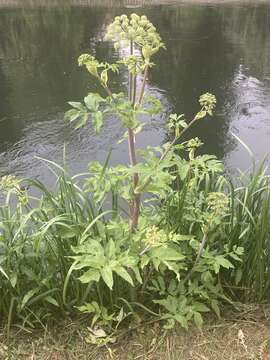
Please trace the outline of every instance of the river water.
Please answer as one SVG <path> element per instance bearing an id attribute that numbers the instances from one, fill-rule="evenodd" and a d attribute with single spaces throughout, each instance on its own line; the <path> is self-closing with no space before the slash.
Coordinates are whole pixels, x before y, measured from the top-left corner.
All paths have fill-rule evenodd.
<path id="1" fill-rule="evenodd" d="M 147 91 L 159 98 L 163 106 L 163 114 L 150 122 L 137 139 L 138 146 L 157 145 L 168 139 L 165 128 L 166 118 L 170 112 L 185 113 L 189 119 L 198 109 L 198 96 L 207 91 L 214 93 L 219 101 L 214 118 L 203 120 L 190 131 L 189 136 L 199 136 L 205 144 L 204 152 L 214 154 L 225 161 L 227 167 L 233 170 L 238 167 L 245 170 L 250 164 L 249 155 L 233 136 L 233 132 L 251 147 L 257 160 L 270 153 L 270 2 L 238 3 L 225 2 L 220 5 L 213 3 L 179 2 L 156 5 L 153 1 L 136 1 L 40 1 L 0 1 L 0 175 L 14 173 L 21 176 L 36 177 L 50 184 L 50 176 L 47 168 L 38 157 L 62 163 L 64 144 L 66 149 L 66 157 L 71 173 L 84 172 L 90 160 L 97 159 L 102 161 L 109 150 L 113 149 L 112 159 L 114 163 L 127 161 L 126 144 L 116 145 L 123 132 L 116 119 L 109 119 L 101 136 L 95 136 L 89 124 L 84 130 L 74 131 L 63 119 L 64 111 L 68 109 L 67 100 L 79 101 L 90 91 L 98 91 L 97 85 L 83 70 L 77 67 L 77 58 L 81 53 L 90 52 L 101 60 L 114 61 L 119 58 L 119 53 L 113 49 L 112 44 L 103 40 L 106 27 L 116 15 L 134 12 L 147 15 L 158 29 L 167 47 L 155 59 L 156 64 L 147 82 Z M 115 91 L 126 89 L 127 75 L 121 72 L 120 79 L 114 79 L 112 86 Z"/>

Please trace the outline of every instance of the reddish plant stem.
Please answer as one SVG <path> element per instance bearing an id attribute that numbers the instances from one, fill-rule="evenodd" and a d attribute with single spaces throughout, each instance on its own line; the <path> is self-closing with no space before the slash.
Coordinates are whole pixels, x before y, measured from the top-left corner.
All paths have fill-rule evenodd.
<path id="1" fill-rule="evenodd" d="M 130 230 L 132 231 L 136 229 L 138 225 L 139 214 L 140 210 L 140 201 L 141 197 L 140 194 L 136 194 L 130 203 Z M 135 145 L 134 133 L 132 129 L 128 129 L 129 148 L 130 162 L 131 166 L 135 166 L 137 162 L 136 160 Z M 134 190 L 138 185 L 139 181 L 139 177 L 138 173 L 134 173 L 133 178 L 133 184 Z"/>
<path id="2" fill-rule="evenodd" d="M 128 93 L 128 99 L 136 109 L 138 107 L 142 104 L 148 73 L 148 65 L 146 65 L 144 71 L 142 86 L 140 92 L 139 98 L 136 104 L 136 76 L 129 72 Z M 130 226 L 130 230 L 133 231 L 137 228 L 140 212 L 141 194 L 135 194 L 133 199 L 130 201 L 129 206 Z M 128 128 L 128 138 L 129 160 L 131 166 L 135 166 L 137 163 L 135 145 L 135 136 L 134 132 L 132 128 Z M 139 183 L 139 174 L 135 173 L 133 176 L 133 189 L 135 190 Z M 109 96 L 113 98 L 113 94 L 109 88 L 104 86 L 105 89 Z M 130 54 L 133 55 L 133 43 L 131 40 L 130 45 Z"/>
<path id="3" fill-rule="evenodd" d="M 106 86 L 103 86 L 103 87 L 109 96 L 110 97 L 114 100 L 113 94 L 111 90 L 109 90 L 111 89 Z"/>
<path id="4" fill-rule="evenodd" d="M 130 221 L 130 230 L 133 231 L 137 228 L 140 214 L 141 194 L 139 193 L 140 194 L 135 194 L 134 199 L 132 203 L 132 215 Z M 134 107 L 138 108 L 142 103 L 143 98 L 145 90 L 146 82 L 148 74 L 148 65 L 146 65 L 144 71 L 144 73 L 142 85 L 140 92 L 139 98 L 137 103 L 135 106 L 136 96 L 136 76 L 133 77 L 133 94 L 131 94 L 131 99 L 134 106 Z M 134 191 L 138 185 L 139 181 L 139 177 L 138 173 L 135 173 L 133 179 Z M 133 141 L 128 143 L 132 145 L 130 147 L 130 151 L 133 147 L 135 153 L 135 142 L 134 133 L 132 130 L 133 137 Z M 135 163 L 133 164 L 136 164 L 136 154 L 135 157 Z M 130 134 L 129 138 L 129 140 L 131 136 Z M 132 85 L 131 88 L 132 90 Z"/>
<path id="5" fill-rule="evenodd" d="M 134 107 L 136 100 L 136 91 L 137 81 L 137 77 L 135 74 L 133 77 L 133 87 L 132 100 L 132 104 Z"/>
<path id="6" fill-rule="evenodd" d="M 137 228 L 139 216 L 140 202 L 140 195 L 135 195 L 133 199 L 131 200 L 129 205 L 130 223 L 130 230 L 133 231 Z M 128 141 L 129 153 L 130 165 L 134 167 L 137 163 L 135 145 L 135 136 L 134 132 L 132 128 L 128 128 Z M 136 77 L 130 71 L 129 73 L 128 96 L 128 100 L 134 104 L 136 97 Z M 133 176 L 133 187 L 134 189 L 138 186 L 139 180 L 139 176 L 137 172 Z M 130 45 L 130 54 L 133 55 L 133 43 L 131 40 Z"/>

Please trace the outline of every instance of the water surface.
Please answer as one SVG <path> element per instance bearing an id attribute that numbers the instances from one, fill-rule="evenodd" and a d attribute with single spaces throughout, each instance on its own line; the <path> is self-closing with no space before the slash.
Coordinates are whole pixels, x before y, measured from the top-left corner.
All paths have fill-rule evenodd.
<path id="1" fill-rule="evenodd" d="M 158 28 L 168 50 L 161 52 L 155 59 L 156 65 L 149 77 L 146 89 L 161 100 L 165 112 L 157 119 L 150 122 L 138 139 L 138 146 L 157 145 L 166 140 L 167 136 L 165 128 L 166 118 L 170 112 L 185 113 L 189 119 L 198 109 L 198 96 L 207 91 L 214 93 L 218 99 L 217 115 L 196 125 L 189 136 L 199 136 L 205 143 L 204 151 L 215 154 L 226 162 L 228 168 L 247 168 L 250 162 L 248 155 L 232 136 L 231 132 L 235 133 L 253 149 L 257 160 L 270 152 L 270 3 L 230 3 L 216 4 L 176 3 L 153 5 L 149 2 L 101 1 L 61 1 L 31 2 L 22 7 L 15 2 L 0 0 L 0 174 L 15 173 L 22 176 L 37 177 L 49 182 L 48 170 L 36 156 L 62 163 L 64 143 L 66 146 L 66 157 L 72 173 L 84 171 L 89 161 L 95 159 L 103 160 L 108 151 L 113 148 L 113 162 L 128 161 L 125 144 L 118 147 L 117 143 L 123 132 L 117 121 L 110 119 L 101 135 L 95 136 L 90 125 L 85 129 L 75 132 L 63 120 L 63 113 L 68 107 L 66 103 L 70 100 L 79 101 L 90 91 L 100 90 L 94 82 L 82 69 L 77 67 L 77 58 L 83 52 L 90 52 L 101 60 L 116 61 L 120 54 L 113 49 L 112 44 L 103 40 L 106 25 L 118 14 L 134 12 L 147 15 Z M 126 88 L 127 77 L 122 73 L 119 79 L 114 79 L 112 86 L 115 91 Z"/>

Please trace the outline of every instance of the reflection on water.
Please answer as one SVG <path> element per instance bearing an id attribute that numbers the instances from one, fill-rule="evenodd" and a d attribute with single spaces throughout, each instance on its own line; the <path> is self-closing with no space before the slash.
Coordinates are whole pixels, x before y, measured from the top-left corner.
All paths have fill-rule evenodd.
<path id="1" fill-rule="evenodd" d="M 14 172 L 29 176 L 45 176 L 45 170 L 35 155 L 61 162 L 64 142 L 67 147 L 67 157 L 73 172 L 83 171 L 90 159 L 103 159 L 110 148 L 115 147 L 122 131 L 116 119 L 109 119 L 108 124 L 101 137 L 96 138 L 90 127 L 76 133 L 63 122 L 63 112 L 67 109 L 66 102 L 70 100 L 80 100 L 87 92 L 100 90 L 83 71 L 76 66 L 76 59 L 80 53 L 89 51 L 101 59 L 115 60 L 118 56 L 111 44 L 103 41 L 105 27 L 117 14 L 135 12 L 146 14 L 158 28 L 167 46 L 167 51 L 162 52 L 156 59 L 157 64 L 148 80 L 147 89 L 160 98 L 164 108 L 164 115 L 150 123 L 138 140 L 138 146 L 156 145 L 167 139 L 164 126 L 168 112 L 173 111 L 191 116 L 198 109 L 197 98 L 202 93 L 208 91 L 215 93 L 219 102 L 215 119 L 208 119 L 198 124 L 189 135 L 201 137 L 205 144 L 204 152 L 214 153 L 230 166 L 248 167 L 248 155 L 234 141 L 230 131 L 234 132 L 249 144 L 259 159 L 269 151 L 270 123 L 270 4 L 238 5 L 233 4 L 215 5 L 184 4 L 150 6 L 148 2 L 130 1 L 125 8 L 124 2 L 104 1 L 102 6 L 94 6 L 93 1 L 46 1 L 44 6 L 34 6 L 34 2 L 28 1 L 26 7 L 8 6 L 13 2 L 0 0 L 0 174 Z M 114 151 L 113 162 L 126 161 L 125 143 Z M 120 81 L 114 78 L 113 87 L 116 92 L 126 86 L 126 75 L 121 73 Z M 80 6 L 89 3 L 93 6 Z"/>

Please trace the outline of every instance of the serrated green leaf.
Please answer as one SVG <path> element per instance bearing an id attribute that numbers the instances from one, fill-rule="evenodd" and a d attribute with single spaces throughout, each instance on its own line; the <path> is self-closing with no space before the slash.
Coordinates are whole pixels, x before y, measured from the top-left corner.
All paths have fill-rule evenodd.
<path id="1" fill-rule="evenodd" d="M 100 278 L 100 274 L 99 270 L 95 269 L 89 269 L 89 270 L 84 273 L 84 274 L 79 277 L 79 280 L 83 283 L 90 283 L 92 281 L 98 282 Z"/>
<path id="2" fill-rule="evenodd" d="M 101 273 L 102 278 L 107 286 L 108 286 L 111 291 L 113 287 L 113 275 L 111 267 L 107 266 L 103 268 L 100 273 Z"/>
<path id="3" fill-rule="evenodd" d="M 177 314 L 178 305 L 178 299 L 176 297 L 172 296 L 169 296 L 165 299 L 157 300 L 153 300 L 154 303 L 162 305 L 166 310 L 172 314 Z"/>
<path id="4" fill-rule="evenodd" d="M 215 262 L 213 265 L 214 270 L 215 274 L 218 274 L 220 269 L 220 267 L 219 263 Z"/>
<path id="5" fill-rule="evenodd" d="M 113 240 L 114 239 L 109 239 L 109 240 L 106 246 L 106 255 L 109 259 L 113 259 L 115 258 L 116 250 L 115 244 Z"/>
<path id="6" fill-rule="evenodd" d="M 71 257 L 75 260 L 75 264 L 73 265 L 73 269 L 75 270 L 79 270 L 85 268 L 93 268 L 98 270 L 102 268 L 105 264 L 106 260 L 104 256 L 94 256 L 84 255 L 86 256 Z"/>
<path id="7" fill-rule="evenodd" d="M 90 111 L 94 112 L 98 111 L 99 105 L 100 103 L 105 101 L 99 94 L 95 93 L 89 93 L 84 99 L 84 101 L 87 107 Z"/>
<path id="8" fill-rule="evenodd" d="M 240 257 L 235 253 L 230 253 L 230 257 L 237 261 L 241 261 L 240 262 L 242 261 Z"/>
<path id="9" fill-rule="evenodd" d="M 211 302 L 211 306 L 213 310 L 216 314 L 219 319 L 220 317 L 220 311 L 218 301 L 214 299 L 212 299 Z"/>
<path id="10" fill-rule="evenodd" d="M 89 254 L 97 256 L 100 256 L 104 254 L 104 251 L 102 246 L 99 241 L 98 241 L 94 239 L 89 239 L 89 240 L 80 245 L 71 247 L 73 252 L 76 254 Z"/>
<path id="11" fill-rule="evenodd" d="M 190 166 L 187 162 L 186 164 L 182 164 L 178 169 L 179 175 L 182 181 L 185 180 L 188 174 L 190 169 Z"/>
<path id="12" fill-rule="evenodd" d="M 215 261 L 221 266 L 227 269 L 232 268 L 234 267 L 231 262 L 227 259 L 221 256 L 219 256 L 215 258 Z"/>
<path id="13" fill-rule="evenodd" d="M 149 251 L 149 256 L 150 254 L 151 258 L 157 258 L 161 260 L 162 261 L 179 261 L 184 259 L 185 257 L 184 255 L 180 253 L 176 250 L 172 248 L 166 247 L 167 248 L 162 247 L 158 247 L 158 248 L 151 249 L 151 251 Z"/>
<path id="14" fill-rule="evenodd" d="M 99 135 L 102 126 L 103 124 L 103 116 L 101 111 L 97 111 L 92 114 L 92 121 L 94 129 L 97 135 L 98 133 Z"/>
<path id="15" fill-rule="evenodd" d="M 77 122 L 75 128 L 74 126 L 75 130 L 77 130 L 82 127 L 86 125 L 89 116 L 87 112 L 83 113 L 80 113 L 78 119 L 77 117 Z"/>
<path id="16" fill-rule="evenodd" d="M 187 330 L 188 328 L 188 322 L 185 316 L 180 314 L 176 314 L 175 316 L 174 314 L 174 319 L 185 329 Z"/>
<path id="17" fill-rule="evenodd" d="M 74 102 L 71 101 L 67 103 L 72 106 L 74 108 L 80 110 L 85 110 L 85 109 L 84 105 L 80 102 Z"/>
<path id="18" fill-rule="evenodd" d="M 21 309 L 25 308 L 24 307 L 27 303 L 39 290 L 39 288 L 34 288 L 36 289 L 33 289 L 27 292 L 23 298 L 21 305 Z"/>
<path id="19" fill-rule="evenodd" d="M 198 312 L 208 312 L 209 310 L 209 308 L 204 304 L 199 302 L 195 302 L 192 304 L 192 308 Z"/>
<path id="20" fill-rule="evenodd" d="M 138 266 L 134 266 L 132 269 L 138 282 L 141 284 L 143 283 L 142 279 Z"/>
<path id="21" fill-rule="evenodd" d="M 79 118 L 80 115 L 80 111 L 76 109 L 71 109 L 69 110 L 65 113 L 64 118 L 67 121 L 72 122 Z"/>
<path id="22" fill-rule="evenodd" d="M 156 271 L 159 271 L 159 267 L 161 262 L 158 258 L 152 258 L 152 262 L 154 267 Z"/>
<path id="23" fill-rule="evenodd" d="M 15 288 L 15 287 L 17 283 L 17 277 L 18 279 L 17 274 L 18 273 L 13 272 L 10 276 L 9 279 L 12 287 Z"/>
<path id="24" fill-rule="evenodd" d="M 120 266 L 116 266 L 118 267 L 114 267 L 114 271 L 121 277 L 126 281 L 133 286 L 134 286 L 133 280 L 132 279 L 128 272 L 122 267 Z"/>
<path id="25" fill-rule="evenodd" d="M 194 321 L 196 326 L 200 329 L 202 328 L 203 323 L 203 319 L 200 313 L 198 312 L 194 312 Z"/>
<path id="26" fill-rule="evenodd" d="M 94 305 L 92 304 L 94 303 L 87 303 L 87 304 L 80 306 L 77 307 L 78 310 L 84 313 L 95 313 L 96 311 L 96 309 Z"/>
<path id="27" fill-rule="evenodd" d="M 141 258 L 141 260 L 140 264 L 142 269 L 149 264 L 150 260 L 150 257 L 145 254 L 143 254 Z"/>
<path id="28" fill-rule="evenodd" d="M 183 127 L 181 128 L 186 128 L 188 125 L 185 120 L 179 120 L 178 122 L 179 126 Z"/>

